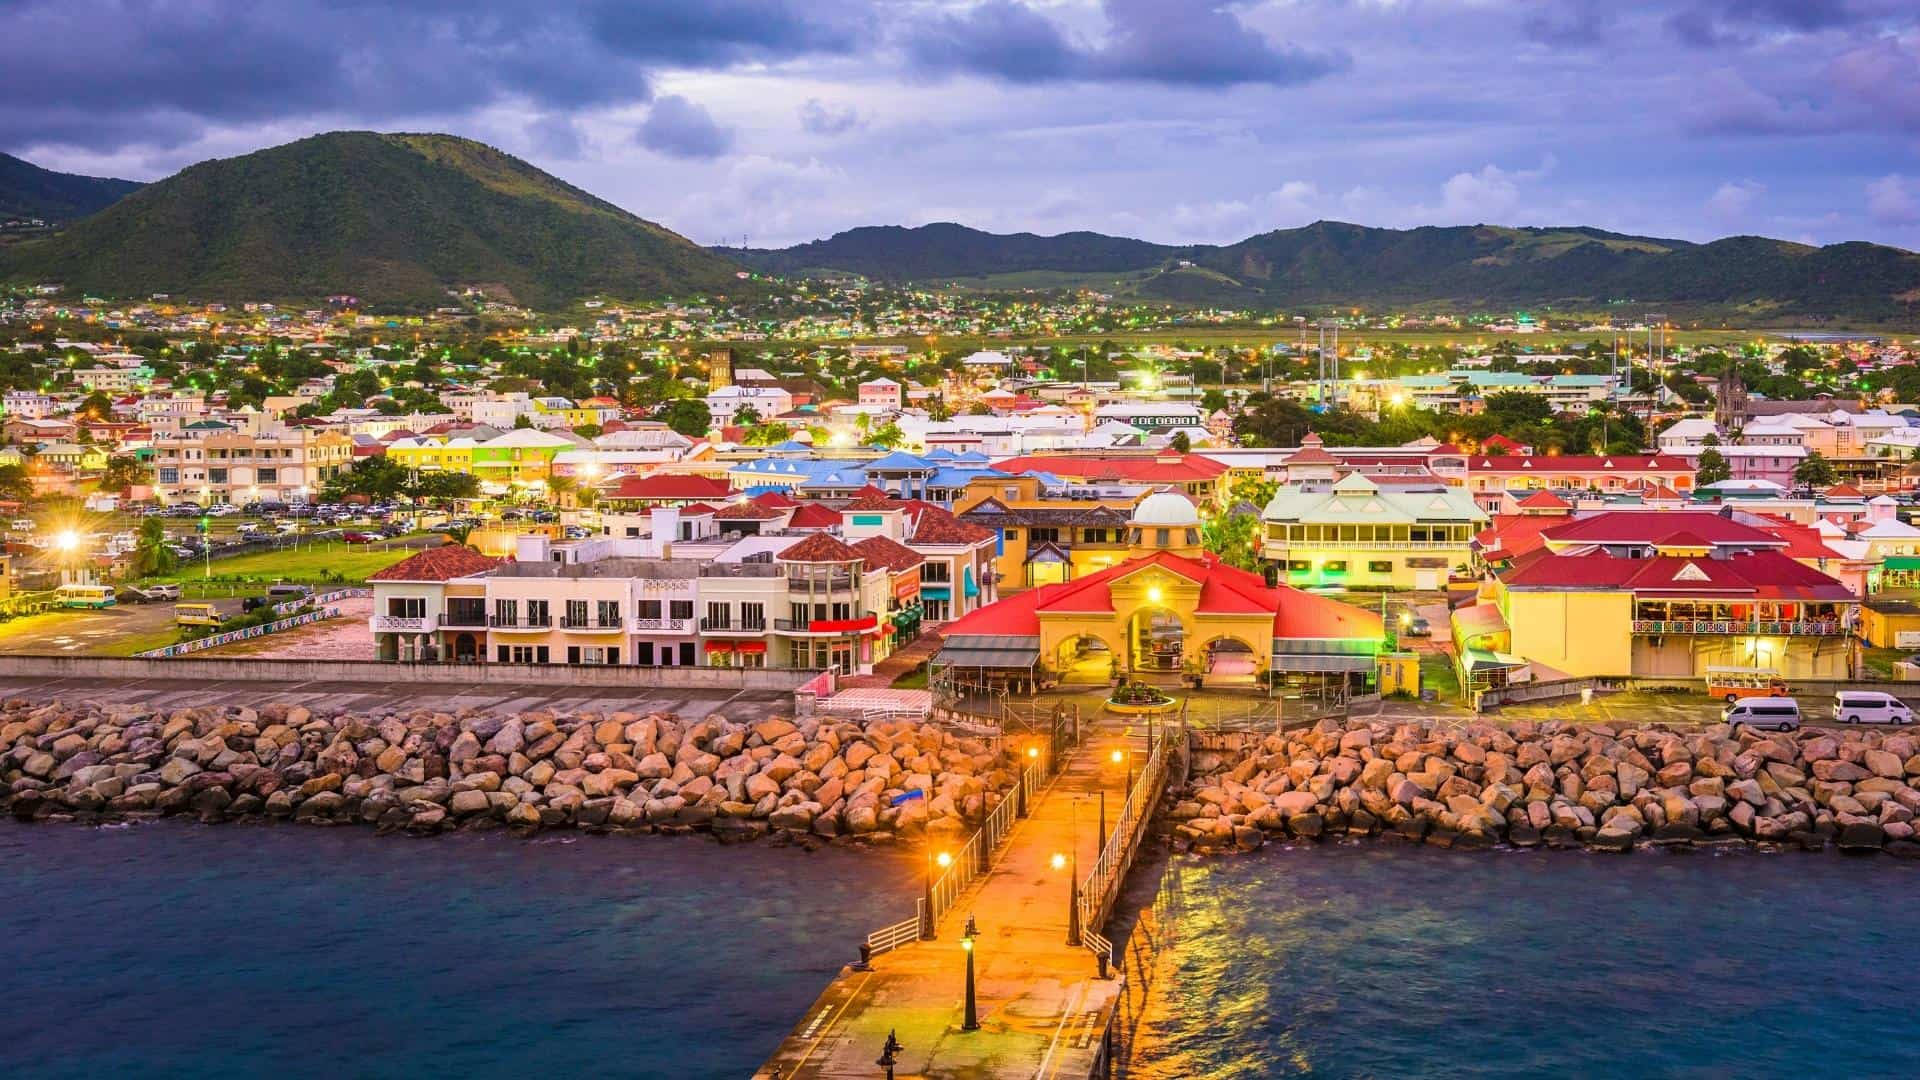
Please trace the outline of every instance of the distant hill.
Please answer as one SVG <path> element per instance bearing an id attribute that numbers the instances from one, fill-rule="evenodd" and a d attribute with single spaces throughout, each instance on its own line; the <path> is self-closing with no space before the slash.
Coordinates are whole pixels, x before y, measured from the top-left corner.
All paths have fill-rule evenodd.
<path id="1" fill-rule="evenodd" d="M 143 186 L 133 181 L 55 172 L 0 152 L 0 219 L 36 219 L 52 223 L 66 223 L 97 212 Z"/>
<path id="2" fill-rule="evenodd" d="M 207 300 L 308 299 L 350 293 L 370 303 L 435 304 L 454 286 L 479 285 L 492 296 L 551 310 L 590 293 L 637 299 L 737 287 L 730 261 L 491 147 L 455 136 L 336 131 L 234 158 L 203 162 L 137 192 L 56 235 L 0 249 L 0 280 L 57 281 L 77 290 L 109 296 L 141 296 L 158 291 Z"/>
<path id="3" fill-rule="evenodd" d="M 1884 322 L 1911 321 L 1920 310 L 1920 254 L 1880 245 L 1852 242 L 1819 248 L 1756 237 L 1735 237 L 1704 244 L 1612 233 L 1590 228 L 1427 227 L 1396 231 L 1325 221 L 1266 233 L 1229 245 L 1171 246 L 1081 232 L 1049 237 L 989 234 L 949 223 L 907 228 L 860 228 L 783 250 L 728 250 L 727 255 L 759 270 L 781 273 L 838 272 L 891 281 L 956 282 L 983 289 L 1033 287 L 1035 272 L 1052 272 L 1048 285 L 1103 288 L 1140 300 L 1277 308 L 1332 304 L 1601 308 L 1614 302 L 1657 306 L 1759 322 L 1839 317 Z"/>

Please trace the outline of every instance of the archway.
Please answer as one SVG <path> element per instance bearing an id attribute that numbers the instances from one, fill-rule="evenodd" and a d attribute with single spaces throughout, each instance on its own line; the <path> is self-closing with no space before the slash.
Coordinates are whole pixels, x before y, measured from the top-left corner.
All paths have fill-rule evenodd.
<path id="1" fill-rule="evenodd" d="M 467 633 L 460 633 L 455 639 L 453 644 L 454 662 L 471 663 L 478 660 L 478 647 L 474 635 Z"/>
<path id="2" fill-rule="evenodd" d="M 1200 662 L 1210 684 L 1223 685 L 1256 685 L 1262 666 L 1260 654 L 1253 646 L 1235 636 L 1224 635 L 1210 640 L 1203 645 L 1199 654 Z"/>
<path id="3" fill-rule="evenodd" d="M 1067 639 L 1061 643 L 1054 659 L 1054 665 L 1063 684 L 1090 685 L 1104 685 L 1111 682 L 1116 655 L 1107 641 L 1097 635 L 1081 634 Z"/>
<path id="4" fill-rule="evenodd" d="M 1185 654 L 1186 629 L 1178 616 L 1163 608 L 1141 608 L 1129 620 L 1129 646 L 1131 654 L 1131 670 L 1142 673 L 1178 674 L 1182 671 Z"/>

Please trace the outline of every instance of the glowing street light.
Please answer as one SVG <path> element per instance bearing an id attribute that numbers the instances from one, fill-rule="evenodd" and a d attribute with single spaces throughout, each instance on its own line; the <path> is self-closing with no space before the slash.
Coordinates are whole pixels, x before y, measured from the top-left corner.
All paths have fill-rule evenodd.
<path id="1" fill-rule="evenodd" d="M 974 1031 L 980 1028 L 977 1016 L 975 983 L 974 942 L 979 932 L 971 912 L 963 932 L 962 947 L 966 955 L 965 1001 L 962 1031 Z"/>

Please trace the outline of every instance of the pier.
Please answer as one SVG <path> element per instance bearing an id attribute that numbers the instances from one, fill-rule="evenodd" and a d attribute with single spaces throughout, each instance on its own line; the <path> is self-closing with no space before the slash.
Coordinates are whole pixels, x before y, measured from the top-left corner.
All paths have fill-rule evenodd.
<path id="1" fill-rule="evenodd" d="M 1186 737 L 1183 726 L 1155 730 L 1093 729 L 1078 743 L 1041 737 L 1021 750 L 1029 762 L 1016 788 L 975 835 L 945 852 L 938 838 L 927 842 L 928 886 L 909 917 L 874 930 L 861 953 L 815 1001 L 755 1077 L 761 1080 L 906 1076 L 1087 1078 L 1112 1068 L 1112 1029 L 1128 973 L 1101 932 Z M 973 1002 L 967 997 L 969 963 L 973 969 Z"/>

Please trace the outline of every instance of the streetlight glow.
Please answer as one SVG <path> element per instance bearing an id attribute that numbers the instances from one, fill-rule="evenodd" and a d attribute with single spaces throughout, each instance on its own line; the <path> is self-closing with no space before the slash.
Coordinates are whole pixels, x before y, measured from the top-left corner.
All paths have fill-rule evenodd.
<path id="1" fill-rule="evenodd" d="M 76 549 L 80 543 L 80 536 L 78 532 L 72 529 L 63 529 L 54 536 L 54 544 L 57 550 L 64 552 L 70 552 Z"/>
<path id="2" fill-rule="evenodd" d="M 1050 861 L 1052 869 L 1056 871 L 1063 870 L 1066 866 L 1067 862 L 1067 858 L 1064 854 L 1056 852 L 1051 857 Z"/>
<path id="3" fill-rule="evenodd" d="M 936 861 L 937 865 L 944 869 L 951 865 L 952 861 L 952 856 L 949 852 L 943 851 L 936 856 Z"/>

